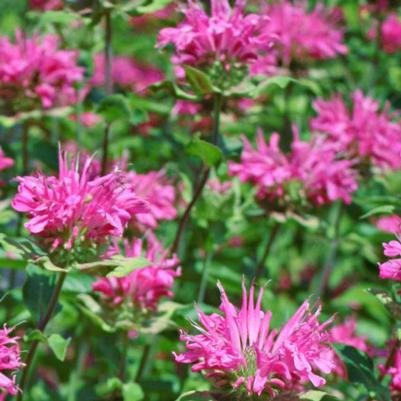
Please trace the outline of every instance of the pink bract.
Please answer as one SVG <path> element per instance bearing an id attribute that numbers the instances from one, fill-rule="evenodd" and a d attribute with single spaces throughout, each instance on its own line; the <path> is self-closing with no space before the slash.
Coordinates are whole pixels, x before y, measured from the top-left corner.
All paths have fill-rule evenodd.
<path id="1" fill-rule="evenodd" d="M 144 256 L 151 263 L 149 266 L 135 270 L 126 276 L 120 278 L 114 277 L 106 278 L 102 278 L 93 284 L 93 290 L 100 293 L 104 299 L 113 306 L 117 306 L 126 301 L 132 302 L 136 308 L 147 310 L 156 310 L 161 297 L 173 297 L 172 289 L 175 278 L 180 275 L 179 261 L 176 255 L 168 256 L 168 252 L 162 248 L 160 244 L 153 235 L 149 235 L 146 247 L 143 240 L 135 240 L 130 243 L 125 241 L 125 253 L 127 257 L 133 257 Z"/>
<path id="2" fill-rule="evenodd" d="M 228 0 L 211 0 L 211 15 L 209 16 L 202 7 L 200 2 L 189 0 L 187 6 L 182 9 L 185 18 L 177 27 L 161 29 L 157 43 L 159 47 L 164 47 L 170 44 L 174 46 L 175 54 L 171 61 L 178 66 L 184 64 L 201 67 L 210 67 L 216 62 L 221 62 L 227 70 L 232 63 L 248 65 L 256 61 L 260 55 L 270 50 L 271 44 L 271 35 L 262 32 L 262 28 L 268 23 L 268 18 L 254 14 L 245 15 L 245 0 L 236 0 L 235 5 L 232 9 Z"/>
<path id="3" fill-rule="evenodd" d="M 260 309 L 264 290 L 260 290 L 256 303 L 254 305 L 254 286 L 250 288 L 249 299 L 244 284 L 242 306 L 239 311 L 228 299 L 223 288 L 219 283 L 222 303 L 220 308 L 223 313 L 207 315 L 198 309 L 199 323 L 194 323 L 194 327 L 200 332 L 196 335 L 191 335 L 182 331 L 180 339 L 185 342 L 187 350 L 181 354 L 174 356 L 177 362 L 191 364 L 193 372 L 202 371 L 219 387 L 230 386 L 241 391 L 245 390 L 249 394 L 265 394 L 274 396 L 281 391 L 296 390 L 302 389 L 303 384 L 312 383 L 316 388 L 325 384 L 325 379 L 320 376 L 320 372 L 329 373 L 335 368 L 330 356 L 330 349 L 326 344 L 329 337 L 326 328 L 330 321 L 322 324 L 318 322 L 320 307 L 313 313 L 308 302 L 304 302 L 290 320 L 279 330 L 270 330 L 271 311 L 264 312 Z"/>
<path id="4" fill-rule="evenodd" d="M 301 186 L 300 190 L 308 200 L 315 204 L 320 205 L 340 199 L 347 203 L 351 203 L 351 195 L 357 188 L 357 176 L 353 168 L 354 161 L 341 158 L 333 145 L 320 137 L 314 137 L 308 142 L 301 141 L 296 130 L 289 155 L 284 154 L 279 147 L 279 135 L 274 133 L 267 144 L 262 132 L 258 131 L 256 148 L 255 150 L 247 139 L 243 137 L 244 147 L 240 163 L 229 162 L 229 173 L 238 177 L 242 182 L 250 182 L 256 186 L 258 198 L 278 199 L 283 198 L 291 183 L 297 183 Z"/>
<path id="5" fill-rule="evenodd" d="M 13 330 L 4 326 L 0 331 L 0 398 L 3 391 L 11 395 L 16 395 L 18 391 L 18 388 L 16 384 L 16 379 L 15 372 L 20 369 L 23 365 L 21 361 L 20 350 L 18 342 L 18 337 L 11 337 L 10 335 Z"/>
<path id="6" fill-rule="evenodd" d="M 329 59 L 347 53 L 347 48 L 343 42 L 343 32 L 336 25 L 336 19 L 321 5 L 317 6 L 313 11 L 307 12 L 307 3 L 302 1 L 295 4 L 289 1 L 281 1 L 267 7 L 266 12 L 270 19 L 270 23 L 266 25 L 266 32 L 277 37 L 279 54 L 285 65 L 289 65 L 293 61 L 304 62 L 311 59 Z"/>
<path id="7" fill-rule="evenodd" d="M 14 112 L 40 107 L 47 108 L 65 106 L 76 102 L 78 97 L 77 92 L 74 85 L 83 80 L 83 69 L 77 65 L 78 52 L 70 50 L 63 50 L 59 49 L 58 37 L 51 35 L 46 35 L 42 37 L 36 35 L 30 38 L 26 37 L 22 32 L 17 31 L 15 43 L 12 43 L 8 37 L 0 37 L 0 94 L 3 98 L 12 100 Z"/>
<path id="8" fill-rule="evenodd" d="M 387 111 L 388 107 L 381 111 L 378 102 L 367 96 L 358 90 L 352 96 L 353 106 L 351 111 L 349 111 L 342 97 L 338 95 L 328 100 L 319 99 L 313 103 L 318 116 L 310 121 L 312 129 L 327 134 L 340 151 L 345 151 L 363 160 L 370 161 L 373 165 L 383 169 L 391 169 L 395 170 L 401 168 L 401 124 L 394 120 L 394 116 Z"/>
<path id="9" fill-rule="evenodd" d="M 79 162 L 73 158 L 69 163 L 66 155 L 59 151 L 59 176 L 45 176 L 41 174 L 34 176 L 18 177 L 19 186 L 18 191 L 12 202 L 13 209 L 28 215 L 28 222 L 24 225 L 32 234 L 42 237 L 50 244 L 53 249 L 62 245 L 67 249 L 71 248 L 76 240 L 103 243 L 110 237 L 121 237 L 126 226 L 135 214 L 148 212 L 147 202 L 138 197 L 132 185 L 127 180 L 127 175 L 116 170 L 104 176 L 93 178 L 89 176 L 92 160 L 88 158 L 83 167 L 79 169 Z"/>

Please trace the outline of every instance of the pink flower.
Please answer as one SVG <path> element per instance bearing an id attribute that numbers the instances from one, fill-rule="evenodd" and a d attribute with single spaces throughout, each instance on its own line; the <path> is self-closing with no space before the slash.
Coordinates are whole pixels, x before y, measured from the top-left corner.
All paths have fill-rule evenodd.
<path id="1" fill-rule="evenodd" d="M 401 22 L 397 14 L 393 13 L 390 13 L 382 24 L 380 34 L 380 40 L 384 51 L 391 54 L 401 50 Z"/>
<path id="2" fill-rule="evenodd" d="M 222 286 L 219 284 L 222 302 L 221 307 L 222 314 L 207 315 L 198 309 L 199 323 L 193 324 L 200 334 L 190 335 L 182 331 L 180 339 L 186 343 L 187 352 L 174 356 L 177 362 L 191 364 L 193 372 L 202 371 L 220 387 L 230 386 L 241 391 L 245 389 L 248 394 L 255 393 L 259 395 L 263 393 L 273 397 L 277 392 L 302 388 L 302 384 L 310 382 L 316 387 L 324 385 L 326 380 L 315 372 L 330 373 L 334 367 L 332 360 L 326 358 L 331 349 L 325 344 L 329 337 L 326 328 L 330 321 L 322 324 L 318 322 L 320 307 L 312 314 L 308 301 L 304 302 L 291 319 L 279 330 L 270 330 L 271 311 L 264 312 L 260 309 L 264 290 L 262 288 L 254 305 L 254 287 L 250 289 L 249 300 L 243 284 L 243 293 L 242 306 L 240 310 L 230 303 Z"/>
<path id="3" fill-rule="evenodd" d="M 395 351 L 392 362 L 391 366 L 386 370 L 383 366 L 381 367 L 383 372 L 386 374 L 391 376 L 390 389 L 395 392 L 397 393 L 401 392 L 401 348 L 399 347 Z M 393 346 L 393 342 L 388 343 L 390 350 Z M 387 354 L 392 351 L 389 350 Z M 388 354 L 387 357 L 389 356 Z"/>
<path id="4" fill-rule="evenodd" d="M 384 251 L 384 255 L 391 258 L 395 258 L 396 259 L 391 259 L 386 262 L 379 264 L 380 274 L 381 279 L 388 279 L 396 281 L 401 281 L 401 258 L 396 258 L 401 256 L 401 243 L 399 239 L 393 240 L 387 243 L 383 243 Z"/>
<path id="5" fill-rule="evenodd" d="M 8 329 L 5 325 L 0 331 L 0 397 L 3 391 L 7 394 L 16 395 L 18 391 L 18 388 L 16 384 L 16 379 L 15 372 L 23 366 L 20 356 L 20 348 L 18 342 L 19 337 L 11 337 L 10 335 L 13 329 Z"/>
<path id="6" fill-rule="evenodd" d="M 162 47 L 172 44 L 175 49 L 175 54 L 172 60 L 174 64 L 179 65 L 185 64 L 200 67 L 210 67 L 216 62 L 220 62 L 227 72 L 232 64 L 238 63 L 246 66 L 255 62 L 260 55 L 268 51 L 271 46 L 271 36 L 261 32 L 263 26 L 268 23 L 268 18 L 254 14 L 245 15 L 244 11 L 245 5 L 245 0 L 237 0 L 233 9 L 231 8 L 228 0 L 211 0 L 211 17 L 206 13 L 202 7 L 200 2 L 189 0 L 187 6 L 182 10 L 185 16 L 184 21 L 174 28 L 161 29 L 158 40 L 158 46 Z"/>
<path id="7" fill-rule="evenodd" d="M 388 216 L 384 216 L 379 218 L 376 222 L 376 227 L 380 230 L 389 233 L 395 234 L 401 231 L 401 218 L 398 216 L 394 215 L 390 215 Z"/>
<path id="8" fill-rule="evenodd" d="M 241 181 L 254 183 L 258 191 L 257 195 L 259 199 L 267 198 L 273 200 L 279 200 L 289 194 L 291 184 L 295 185 L 308 200 L 317 205 L 333 202 L 340 199 L 347 203 L 351 203 L 351 195 L 357 188 L 357 176 L 353 168 L 354 162 L 341 158 L 333 145 L 325 141 L 323 137 L 319 136 L 312 137 L 311 142 L 304 142 L 300 140 L 297 131 L 294 131 L 294 138 L 290 154 L 286 155 L 279 149 L 279 134 L 273 134 L 267 144 L 260 130 L 257 136 L 257 149 L 253 148 L 247 139 L 243 137 L 244 145 L 240 163 L 229 162 L 229 174 L 238 176 Z"/>
<path id="9" fill-rule="evenodd" d="M 9 168 L 14 165 L 14 161 L 10 158 L 6 157 L 2 149 L 0 147 L 0 171 L 5 169 Z"/>
<path id="10" fill-rule="evenodd" d="M 149 210 L 146 202 L 137 196 L 132 185 L 127 180 L 126 174 L 116 171 L 101 177 L 89 178 L 92 159 L 87 159 L 82 169 L 78 168 L 79 162 L 73 158 L 69 164 L 66 156 L 59 151 L 59 177 L 39 174 L 35 176 L 18 177 L 19 186 L 18 191 L 12 202 L 13 209 L 28 214 L 29 221 L 24 225 L 31 233 L 45 239 L 54 249 L 62 245 L 69 250 L 76 241 L 92 241 L 96 243 L 104 243 L 108 237 L 121 237 L 126 226 L 133 216 L 140 213 L 145 213 Z"/>
<path id="11" fill-rule="evenodd" d="M 45 11 L 55 10 L 59 10 L 63 8 L 63 1 L 61 0 L 30 0 L 29 4 L 31 9 L 35 9 Z"/>
<path id="12" fill-rule="evenodd" d="M 122 87 L 123 88 L 127 88 L 135 92 L 142 92 L 150 85 L 163 80 L 163 73 L 156 68 L 150 65 L 140 65 L 132 58 L 125 56 L 118 55 L 113 57 L 112 74 L 113 83 Z M 104 73 L 105 69 L 104 62 L 104 56 L 100 54 L 95 56 L 95 65 L 94 74 L 91 80 L 92 85 L 97 86 L 104 86 Z"/>
<path id="13" fill-rule="evenodd" d="M 142 240 L 135 240 L 131 243 L 125 242 L 125 252 L 127 257 L 132 257 L 145 256 L 147 260 L 151 263 L 149 266 L 135 270 L 126 276 L 121 278 L 113 277 L 100 279 L 92 285 L 94 291 L 101 293 L 102 297 L 113 306 L 117 306 L 127 301 L 133 303 L 136 308 L 155 311 L 161 297 L 173 297 L 172 289 L 175 278 L 180 275 L 179 261 L 176 255 L 169 257 L 167 251 L 162 248 L 160 244 L 153 235 L 148 237 L 147 248 Z"/>
<path id="14" fill-rule="evenodd" d="M 41 106 L 47 109 L 56 106 L 64 106 L 75 103 L 77 99 L 77 93 L 73 85 L 83 80 L 83 69 L 77 66 L 77 52 L 69 50 L 60 50 L 57 36 L 47 35 L 41 38 L 36 35 L 30 38 L 25 37 L 21 32 L 17 31 L 15 44 L 6 37 L 0 37 L 0 94 L 4 101 L 12 103 L 13 112 L 28 110 Z"/>
<path id="15" fill-rule="evenodd" d="M 314 107 L 319 115 L 311 121 L 311 129 L 327 134 L 334 144 L 336 144 L 339 150 L 344 150 L 362 160 L 366 159 L 376 166 L 383 169 L 399 169 L 401 165 L 401 125 L 393 120 L 392 115 L 388 113 L 387 108 L 381 111 L 378 102 L 366 96 L 359 90 L 352 95 L 353 106 L 352 111 L 348 111 L 344 101 L 339 95 L 327 101 L 320 99 L 314 102 Z"/>
<path id="16" fill-rule="evenodd" d="M 367 341 L 367 337 L 357 335 L 356 330 L 357 324 L 355 318 L 349 318 L 343 323 L 332 327 L 329 332 L 330 338 L 330 343 L 337 343 L 346 345 L 351 346 L 364 352 L 369 352 L 369 347 Z M 333 358 L 336 360 L 334 372 L 339 376 L 343 378 L 347 377 L 346 369 L 343 363 L 339 357 L 333 352 Z"/>
<path id="17" fill-rule="evenodd" d="M 307 11 L 307 2 L 299 2 L 294 4 L 289 1 L 285 0 L 276 3 L 267 7 L 266 13 L 270 18 L 270 23 L 266 25 L 266 32 L 277 37 L 278 49 L 281 57 L 285 65 L 289 65 L 294 60 L 301 62 L 309 61 L 308 59 L 329 59 L 347 53 L 347 48 L 343 42 L 343 32 L 335 26 L 335 18 L 325 9 L 320 5 L 310 12 Z"/>
<path id="18" fill-rule="evenodd" d="M 81 125 L 88 128 L 94 126 L 101 122 L 102 120 L 101 116 L 98 114 L 90 112 L 85 112 L 79 115 L 79 121 Z M 71 115 L 70 118 L 73 121 L 77 121 L 78 117 L 77 115 Z"/>
<path id="19" fill-rule="evenodd" d="M 127 172 L 127 180 L 139 196 L 147 201 L 149 205 L 149 212 L 145 214 L 139 214 L 135 216 L 135 220 L 142 225 L 153 229 L 157 227 L 159 221 L 166 220 L 174 220 L 177 216 L 177 211 L 175 206 L 176 194 L 175 188 L 169 181 L 162 170 L 160 171 L 153 171 L 143 174 L 139 174 L 135 172 Z"/>

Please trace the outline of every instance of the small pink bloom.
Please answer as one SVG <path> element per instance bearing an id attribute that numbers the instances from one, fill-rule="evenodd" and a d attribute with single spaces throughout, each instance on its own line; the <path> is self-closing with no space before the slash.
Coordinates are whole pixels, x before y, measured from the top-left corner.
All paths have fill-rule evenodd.
<path id="1" fill-rule="evenodd" d="M 301 191 L 308 200 L 317 205 L 328 203 L 341 199 L 346 203 L 350 203 L 352 194 L 357 188 L 357 176 L 353 168 L 354 161 L 342 159 L 335 147 L 321 136 L 312 137 L 310 142 L 301 141 L 296 130 L 290 152 L 287 156 L 279 149 L 279 134 L 273 133 L 268 144 L 267 144 L 261 131 L 257 134 L 257 149 L 253 148 L 247 139 L 243 137 L 244 145 L 240 163 L 229 162 L 229 174 L 238 176 L 241 181 L 254 183 L 258 190 L 257 195 L 260 199 L 267 198 L 273 200 L 282 200 L 284 195 L 288 195 L 286 191 L 291 183 L 299 183 Z"/>
<path id="2" fill-rule="evenodd" d="M 285 65 L 289 65 L 291 61 L 305 62 L 309 59 L 329 59 L 347 53 L 347 48 L 343 42 L 343 32 L 336 27 L 336 18 L 327 10 L 321 5 L 317 6 L 313 11 L 307 12 L 307 2 L 299 2 L 295 3 L 285 0 L 276 3 L 267 7 L 266 12 L 270 19 L 270 23 L 266 25 L 265 32 L 277 37 L 279 55 L 283 60 Z"/>
<path id="3" fill-rule="evenodd" d="M 0 147 L 0 171 L 9 168 L 14 165 L 14 161 L 10 158 L 6 157 L 2 149 Z"/>
<path id="4" fill-rule="evenodd" d="M 391 54 L 397 52 L 401 50 L 401 21 L 397 14 L 393 13 L 390 13 L 382 24 L 380 28 L 380 41 L 384 51 Z M 376 32 L 374 32 L 374 35 L 370 35 L 376 37 Z"/>
<path id="5" fill-rule="evenodd" d="M 55 10 L 59 10 L 63 8 L 63 1 L 61 0 L 30 0 L 29 4 L 31 9 L 35 9 L 45 11 Z"/>
<path id="6" fill-rule="evenodd" d="M 318 322 L 320 307 L 312 314 L 308 301 L 304 302 L 291 319 L 280 330 L 270 329 L 271 311 L 264 312 L 260 309 L 264 289 L 260 290 L 256 303 L 254 303 L 254 286 L 251 287 L 249 297 L 243 284 L 243 293 L 242 306 L 240 310 L 230 303 L 224 290 L 219 283 L 222 303 L 220 308 L 223 313 L 207 315 L 198 309 L 199 323 L 193 323 L 199 334 L 191 335 L 182 331 L 180 339 L 185 342 L 187 350 L 181 354 L 174 356 L 177 362 L 191 364 L 193 372 L 202 371 L 218 386 L 230 386 L 236 389 L 244 390 L 249 394 L 264 394 L 273 397 L 279 392 L 302 388 L 303 384 L 310 383 L 316 387 L 324 386 L 325 380 L 319 373 L 329 373 L 335 368 L 330 356 L 330 349 L 326 344 L 329 337 L 326 328 L 330 321 L 322 324 Z"/>
<path id="7" fill-rule="evenodd" d="M 18 342 L 19 338 L 9 336 L 14 329 L 8 329 L 5 325 L 0 331 L 0 395 L 6 393 L 4 394 L 16 395 L 19 390 L 16 384 L 16 379 L 15 372 L 24 366 L 21 361 L 20 350 Z"/>
<path id="8" fill-rule="evenodd" d="M 383 365 L 379 366 L 379 367 L 383 374 L 391 376 L 390 389 L 397 395 L 401 394 L 401 349 L 398 345 L 398 347 L 395 351 L 395 353 L 392 358 L 392 362 L 390 366 L 386 369 Z M 387 360 L 390 356 L 390 353 L 393 352 L 394 340 L 393 340 L 388 343 L 387 350 L 385 350 L 384 355 Z"/>
<path id="9" fill-rule="evenodd" d="M 100 293 L 104 299 L 113 306 L 117 306 L 126 301 L 132 302 L 140 310 L 156 310 L 159 302 L 162 297 L 173 297 L 172 289 L 175 278 L 180 275 L 179 261 L 176 255 L 169 257 L 167 251 L 162 248 L 160 244 L 153 235 L 148 237 L 147 248 L 142 240 L 135 240 L 131 243 L 125 242 L 125 252 L 127 257 L 133 257 L 144 256 L 150 262 L 149 266 L 135 270 L 126 276 L 120 278 L 114 277 L 106 278 L 102 278 L 93 284 L 93 290 Z"/>
<path id="10" fill-rule="evenodd" d="M 79 115 L 79 122 L 85 127 L 92 127 L 96 125 L 102 121 L 101 116 L 98 114 L 89 112 L 85 112 Z M 74 121 L 77 121 L 77 115 L 72 115 L 71 114 L 70 119 Z"/>
<path id="11" fill-rule="evenodd" d="M 0 96 L 6 101 L 13 105 L 13 113 L 39 107 L 47 108 L 64 106 L 75 103 L 78 97 L 74 86 L 83 79 L 83 69 L 77 65 L 78 52 L 59 49 L 58 37 L 52 35 L 27 37 L 21 32 L 17 30 L 15 43 L 12 43 L 8 37 L 0 37 Z"/>
<path id="12" fill-rule="evenodd" d="M 387 261 L 383 263 L 379 264 L 380 273 L 380 277 L 384 279 L 388 279 L 396 281 L 401 281 L 401 258 L 399 258 L 401 255 L 401 243 L 398 237 L 397 240 L 393 240 L 387 243 L 383 243 L 384 253 L 386 257 L 394 258 Z"/>
<path id="13" fill-rule="evenodd" d="M 133 216 L 140 213 L 147 213 L 148 209 L 147 203 L 136 195 L 134 188 L 127 180 L 126 174 L 116 171 L 101 177 L 91 178 L 90 171 L 92 160 L 88 158 L 83 167 L 79 170 L 79 163 L 75 160 L 67 161 L 67 155 L 63 155 L 60 150 L 59 155 L 59 177 L 41 175 L 21 177 L 16 178 L 19 183 L 18 192 L 11 203 L 15 210 L 28 214 L 28 222 L 24 225 L 32 234 L 44 238 L 54 249 L 62 245 L 67 249 L 71 248 L 76 240 L 83 241 L 93 241 L 97 243 L 103 243 L 110 237 L 121 237 L 126 226 Z"/>
<path id="14" fill-rule="evenodd" d="M 143 174 L 139 174 L 135 172 L 127 172 L 127 179 L 137 194 L 149 203 L 149 212 L 145 214 L 136 215 L 135 219 L 139 224 L 152 229 L 156 228 L 158 226 L 158 222 L 164 220 L 174 220 L 177 216 L 177 211 L 175 206 L 176 196 L 176 191 L 174 187 L 169 181 L 162 170 L 160 171 L 153 171 Z"/>
<path id="15" fill-rule="evenodd" d="M 163 73 L 158 69 L 150 65 L 140 65 L 132 58 L 125 56 L 118 55 L 113 57 L 112 72 L 112 79 L 114 84 L 123 88 L 127 88 L 135 92 L 142 92 L 150 85 L 163 80 Z M 100 87 L 104 85 L 104 70 L 105 72 L 104 57 L 101 53 L 95 56 L 95 65 L 94 74 L 91 80 L 91 85 Z"/>
<path id="16" fill-rule="evenodd" d="M 157 43 L 160 48 L 171 44 L 175 47 L 175 54 L 171 61 L 178 66 L 185 64 L 200 67 L 210 67 L 216 62 L 221 62 L 227 71 L 232 64 L 238 63 L 244 65 L 249 65 L 256 61 L 259 56 L 269 51 L 271 47 L 271 35 L 262 32 L 262 28 L 268 23 L 268 18 L 255 14 L 245 14 L 245 0 L 236 0 L 235 5 L 232 9 L 228 0 L 211 0 L 211 15 L 209 16 L 202 7 L 201 3 L 196 1 L 189 1 L 187 6 L 182 9 L 185 18 L 177 27 L 161 29 Z"/>
<path id="17" fill-rule="evenodd" d="M 393 215 L 389 215 L 391 216 L 384 216 L 379 218 L 376 222 L 376 227 L 382 231 L 389 233 L 396 234 L 396 233 L 401 231 L 401 219 L 399 216 Z"/>
<path id="18" fill-rule="evenodd" d="M 314 102 L 314 107 L 319 116 L 311 120 L 311 128 L 327 135 L 337 147 L 339 151 L 345 151 L 363 160 L 367 160 L 379 168 L 395 170 L 401 167 L 401 124 L 395 121 L 392 115 L 387 111 L 388 107 L 381 111 L 378 103 L 358 90 L 352 96 L 353 106 L 350 112 L 343 99 L 338 95 L 327 101 L 320 99 Z"/>

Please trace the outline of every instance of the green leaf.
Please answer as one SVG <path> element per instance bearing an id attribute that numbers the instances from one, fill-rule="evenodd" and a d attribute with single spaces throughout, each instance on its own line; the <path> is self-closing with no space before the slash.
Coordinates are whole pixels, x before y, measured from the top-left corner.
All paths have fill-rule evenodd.
<path id="1" fill-rule="evenodd" d="M 128 383 L 123 385 L 122 391 L 123 399 L 125 401 L 139 401 L 143 399 L 144 397 L 144 393 L 140 385 L 136 383 Z"/>
<path id="2" fill-rule="evenodd" d="M 164 8 L 168 5 L 174 1 L 172 0 L 154 0 L 145 5 L 137 7 L 136 10 L 138 13 L 143 14 L 153 13 Z"/>
<path id="3" fill-rule="evenodd" d="M 24 337 L 24 341 L 27 342 L 38 341 L 43 343 L 47 343 L 48 341 L 47 337 L 39 330 L 35 329 L 28 334 L 25 334 Z"/>
<path id="4" fill-rule="evenodd" d="M 209 167 L 218 165 L 223 158 L 223 154 L 217 146 L 198 138 L 193 138 L 187 146 L 186 149 L 187 154 L 198 157 Z"/>
<path id="5" fill-rule="evenodd" d="M 277 86 L 281 89 L 285 89 L 291 82 L 297 82 L 297 80 L 291 77 L 285 76 L 276 76 L 264 80 L 260 83 L 256 87 L 251 94 L 252 97 L 258 97 L 266 91 L 269 87 L 273 86 Z"/>
<path id="6" fill-rule="evenodd" d="M 193 101 L 197 101 L 199 100 L 198 96 L 189 93 L 184 91 L 180 88 L 174 83 L 170 81 L 163 81 L 151 85 L 147 88 L 151 91 L 156 92 L 162 91 L 166 91 L 172 96 L 177 99 L 189 100 Z"/>
<path id="7" fill-rule="evenodd" d="M 338 399 L 337 398 L 330 395 L 325 392 L 316 390 L 312 390 L 305 393 L 300 396 L 300 400 L 315 401 L 338 401 Z"/>
<path id="8" fill-rule="evenodd" d="M 107 97 L 102 100 L 97 108 L 97 112 L 103 116 L 106 122 L 110 124 L 118 120 L 131 120 L 132 114 L 130 108 L 129 103 L 126 97 L 120 94 L 116 94 Z"/>
<path id="9" fill-rule="evenodd" d="M 379 301 L 388 309 L 395 319 L 401 321 L 401 304 L 400 304 L 387 292 L 383 290 L 373 289 L 369 289 L 368 291 L 376 296 Z"/>
<path id="10" fill-rule="evenodd" d="M 45 273 L 40 271 L 40 269 L 32 265 L 28 265 L 28 274 L 22 290 L 24 303 L 31 314 L 33 319 L 37 324 L 46 312 L 55 287 L 53 277 L 52 277 Z"/>
<path id="11" fill-rule="evenodd" d="M 136 257 L 134 258 L 121 258 L 120 261 L 120 265 L 113 270 L 109 273 L 108 272 L 107 277 L 122 277 L 126 276 L 130 273 L 136 269 L 144 268 L 145 267 L 151 265 L 150 261 L 143 257 Z"/>
<path id="12" fill-rule="evenodd" d="M 189 391 L 179 396 L 176 401 L 214 401 L 214 399 L 210 393 L 205 391 Z"/>
<path id="13" fill-rule="evenodd" d="M 335 348 L 340 357 L 343 361 L 347 369 L 349 381 L 352 383 L 362 385 L 366 390 L 370 398 L 379 400 L 380 401 L 391 401 L 389 389 L 382 385 L 379 379 L 375 374 L 374 364 L 370 357 L 365 353 L 355 348 L 340 344 L 336 344 Z"/>
<path id="14" fill-rule="evenodd" d="M 92 293 L 92 283 L 97 280 L 90 275 L 82 273 L 71 273 L 67 275 L 67 276 L 63 286 L 63 291 L 73 293 Z"/>
<path id="15" fill-rule="evenodd" d="M 365 219 L 373 215 L 382 214 L 392 214 L 394 213 L 395 207 L 392 205 L 382 205 L 384 206 L 379 206 L 371 210 L 360 217 L 360 219 Z"/>
<path id="16" fill-rule="evenodd" d="M 71 338 L 65 339 L 59 335 L 57 334 L 52 334 L 48 339 L 48 344 L 50 348 L 51 348 L 58 360 L 62 361 L 62 363 L 65 359 L 66 354 L 68 346 L 71 341 Z"/>
<path id="17" fill-rule="evenodd" d="M 77 19 L 78 15 L 67 11 L 63 11 L 60 10 L 56 11 L 48 11 L 40 14 L 40 24 L 46 26 L 49 24 L 56 23 L 58 24 L 69 25 Z"/>
<path id="18" fill-rule="evenodd" d="M 199 95 L 203 95 L 210 94 L 218 92 L 217 88 L 215 88 L 209 76 L 200 70 L 189 66 L 184 66 L 185 71 L 187 80 L 191 87 L 194 92 Z"/>

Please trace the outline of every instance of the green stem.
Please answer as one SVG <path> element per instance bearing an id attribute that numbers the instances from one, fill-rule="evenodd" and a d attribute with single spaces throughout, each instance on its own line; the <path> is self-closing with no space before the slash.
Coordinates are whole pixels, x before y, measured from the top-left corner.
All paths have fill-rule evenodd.
<path id="1" fill-rule="evenodd" d="M 209 267 L 212 259 L 212 252 L 209 251 L 206 256 L 203 265 L 201 281 L 199 289 L 198 298 L 197 302 L 200 304 L 204 301 L 207 286 L 208 276 Z"/>
<path id="2" fill-rule="evenodd" d="M 22 176 L 24 176 L 28 174 L 29 168 L 29 147 L 28 149 L 29 138 L 28 134 L 29 128 L 29 123 L 24 123 L 22 129 Z"/>
<path id="3" fill-rule="evenodd" d="M 265 268 L 266 261 L 270 253 L 273 244 L 275 239 L 276 238 L 280 228 L 280 224 L 276 222 L 268 236 L 264 250 L 261 258 L 256 267 L 255 272 L 255 280 L 257 280 L 261 278 L 264 272 Z"/>
<path id="4" fill-rule="evenodd" d="M 210 167 L 204 165 L 201 173 L 201 177 L 195 190 L 192 199 L 188 205 L 180 221 L 177 229 L 175 238 L 171 247 L 171 253 L 175 253 L 178 249 L 180 242 L 186 223 L 190 216 L 191 211 L 199 199 L 208 180 L 210 172 Z M 214 104 L 212 134 L 211 136 L 213 145 L 219 145 L 220 125 L 220 118 L 222 103 L 222 94 L 216 93 L 213 98 Z"/>
<path id="5" fill-rule="evenodd" d="M 121 357 L 120 362 L 119 375 L 120 379 L 124 382 L 127 368 L 127 360 L 129 344 L 129 336 L 127 332 L 123 330 L 121 340 Z"/>
<path id="6" fill-rule="evenodd" d="M 333 238 L 330 243 L 330 247 L 327 256 L 323 269 L 320 282 L 320 286 L 318 292 L 319 297 L 324 295 L 328 288 L 331 274 L 333 270 L 334 266 L 336 262 L 337 252 L 338 248 L 339 232 L 341 217 L 341 203 L 339 202 L 333 205 L 334 213 L 333 223 L 334 227 L 334 231 Z"/>
<path id="7" fill-rule="evenodd" d="M 57 304 L 67 273 L 63 272 L 60 275 L 57 283 L 49 303 L 49 306 L 44 317 L 40 319 L 40 320 L 36 328 L 42 332 L 43 332 L 51 319 L 56 308 Z M 24 393 L 27 383 L 31 366 L 36 353 L 37 348 L 39 344 L 39 340 L 34 340 L 31 344 L 27 356 L 19 384 L 20 391 L 17 396 L 16 401 L 22 401 Z"/>
<path id="8" fill-rule="evenodd" d="M 111 11 L 106 9 L 105 16 L 105 42 L 104 57 L 105 61 L 104 80 L 104 87 L 105 95 L 108 96 L 112 95 L 113 91 L 112 66 L 113 59 L 112 46 L 112 32 Z M 107 168 L 108 158 L 109 138 L 111 129 L 109 123 L 107 123 L 105 128 L 103 142 L 103 153 L 101 171 L 103 176 L 106 172 Z"/>
<path id="9" fill-rule="evenodd" d="M 150 344 L 145 344 L 143 350 L 143 351 L 138 369 L 135 381 L 138 382 L 142 379 L 148 360 L 150 354 L 151 346 Z"/>
<path id="10" fill-rule="evenodd" d="M 71 372 L 70 379 L 68 385 L 68 396 L 67 401 L 76 401 L 77 397 L 77 387 L 79 384 L 80 378 L 83 371 L 85 358 L 88 350 L 88 345 L 82 338 L 79 346 L 75 369 Z"/>

